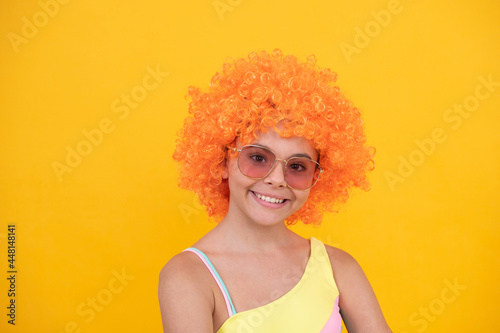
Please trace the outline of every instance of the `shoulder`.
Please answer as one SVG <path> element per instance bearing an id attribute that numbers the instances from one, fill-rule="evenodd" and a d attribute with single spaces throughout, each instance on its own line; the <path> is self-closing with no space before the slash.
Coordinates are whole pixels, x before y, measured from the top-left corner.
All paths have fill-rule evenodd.
<path id="1" fill-rule="evenodd" d="M 160 284 L 170 283 L 174 282 L 183 281 L 187 278 L 188 284 L 191 279 L 196 279 L 198 274 L 192 274 L 198 272 L 202 268 L 200 264 L 201 263 L 199 259 L 197 259 L 195 255 L 189 252 L 181 252 L 170 259 L 163 267 L 160 272 L 159 277 Z"/>
<path id="2" fill-rule="evenodd" d="M 330 261 L 334 278 L 340 294 L 339 301 L 340 312 L 349 332 L 363 332 L 367 331 L 374 332 L 391 332 L 386 322 L 374 292 L 365 274 L 357 260 L 351 255 L 345 251 L 331 246 L 325 245 Z"/>
<path id="3" fill-rule="evenodd" d="M 333 275 L 341 296 L 355 292 L 361 293 L 362 292 L 369 292 L 371 289 L 366 276 L 359 263 L 352 255 L 345 251 L 328 245 L 325 245 L 332 269 Z"/>
<path id="4" fill-rule="evenodd" d="M 325 246 L 330 262 L 335 281 L 341 295 L 349 292 L 353 288 L 366 287 L 366 283 L 363 283 L 366 277 L 358 261 L 351 255 L 347 252 L 338 248 L 327 245 Z"/>
<path id="5" fill-rule="evenodd" d="M 178 296 L 182 298 L 180 294 L 185 290 L 194 291 L 199 295 L 204 296 L 209 296 L 211 293 L 210 283 L 207 283 L 211 280 L 206 279 L 208 272 L 206 268 L 199 258 L 194 254 L 190 252 L 181 252 L 170 259 L 161 270 L 159 276 L 158 294 L 160 298 L 166 296 Z M 184 297 L 187 295 L 181 295 Z"/>
<path id="6" fill-rule="evenodd" d="M 165 332 L 181 332 L 196 331 L 203 332 L 208 328 L 212 329 L 212 314 L 214 305 L 213 298 L 213 292 L 207 276 L 207 271 L 202 262 L 197 258 L 195 254 L 188 252 L 181 252 L 170 259 L 161 270 L 159 275 L 158 290 L 158 296 L 163 324 Z M 190 318 L 195 317 L 199 319 L 194 323 L 190 322 Z"/>
<path id="7" fill-rule="evenodd" d="M 342 284 L 350 280 L 355 276 L 364 275 L 361 267 L 357 260 L 351 255 L 347 252 L 341 249 L 324 244 L 332 267 L 332 269 L 336 282 Z"/>
<path id="8" fill-rule="evenodd" d="M 359 265 L 354 257 L 352 256 L 347 252 L 341 249 L 325 244 L 325 247 L 330 260 L 332 264 L 332 265 L 349 266 L 347 267 L 354 265 Z"/>

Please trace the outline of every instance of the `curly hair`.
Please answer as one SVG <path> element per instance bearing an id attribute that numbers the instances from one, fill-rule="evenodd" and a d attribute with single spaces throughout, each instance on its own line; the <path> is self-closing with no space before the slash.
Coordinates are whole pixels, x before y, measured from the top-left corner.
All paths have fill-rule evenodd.
<path id="1" fill-rule="evenodd" d="M 319 153 L 321 166 L 324 171 L 315 186 L 311 188 L 307 202 L 296 212 L 285 220 L 288 225 L 294 224 L 299 220 L 306 224 L 320 224 L 324 211 L 334 211 L 335 203 L 345 203 L 353 186 L 369 191 L 370 186 L 366 176 L 367 171 L 373 170 L 375 149 L 367 146 L 360 111 L 343 95 L 338 87 L 334 85 L 337 75 L 329 69 L 316 67 L 315 55 L 311 55 L 302 63 L 293 55 L 283 56 L 281 50 L 276 49 L 270 54 L 264 51 L 250 53 L 247 59 L 227 60 L 220 71 L 213 76 L 207 93 L 195 87 L 188 87 L 190 117 L 186 118 L 183 127 L 179 132 L 173 158 L 180 163 L 179 187 L 195 192 L 206 209 L 209 216 L 217 220 L 222 219 L 229 209 L 229 188 L 227 180 L 222 177 L 228 156 L 227 148 L 237 138 L 244 144 L 250 143 L 257 138 L 257 132 L 272 128 L 283 137 L 299 136 L 308 139 Z"/>

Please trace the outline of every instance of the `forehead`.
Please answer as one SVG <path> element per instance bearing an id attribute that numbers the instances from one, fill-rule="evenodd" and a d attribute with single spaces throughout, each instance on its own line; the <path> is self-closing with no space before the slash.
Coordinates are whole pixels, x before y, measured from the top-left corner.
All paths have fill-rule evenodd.
<path id="1" fill-rule="evenodd" d="M 264 146 L 274 151 L 278 158 L 287 158 L 291 156 L 299 154 L 308 155 L 315 161 L 318 157 L 318 153 L 314 147 L 312 142 L 303 137 L 293 136 L 285 139 L 272 129 L 268 129 L 267 132 L 261 131 L 256 132 L 256 139 L 247 144 L 255 144 Z"/>

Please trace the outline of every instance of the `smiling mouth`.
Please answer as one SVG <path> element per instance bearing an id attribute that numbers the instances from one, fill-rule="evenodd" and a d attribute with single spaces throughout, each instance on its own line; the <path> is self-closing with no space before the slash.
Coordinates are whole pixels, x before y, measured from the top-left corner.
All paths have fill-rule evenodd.
<path id="1" fill-rule="evenodd" d="M 259 199 L 266 202 L 278 204 L 281 204 L 288 200 L 289 199 L 280 199 L 266 196 L 262 195 L 259 194 L 252 191 L 253 194 Z"/>

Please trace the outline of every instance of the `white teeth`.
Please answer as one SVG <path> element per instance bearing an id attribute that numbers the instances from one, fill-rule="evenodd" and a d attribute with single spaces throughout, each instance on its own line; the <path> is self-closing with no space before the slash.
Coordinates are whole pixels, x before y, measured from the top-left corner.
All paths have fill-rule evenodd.
<path id="1" fill-rule="evenodd" d="M 267 202 L 276 203 L 280 204 L 284 202 L 286 200 L 284 199 L 280 199 L 268 197 L 255 193 L 258 198 Z"/>

